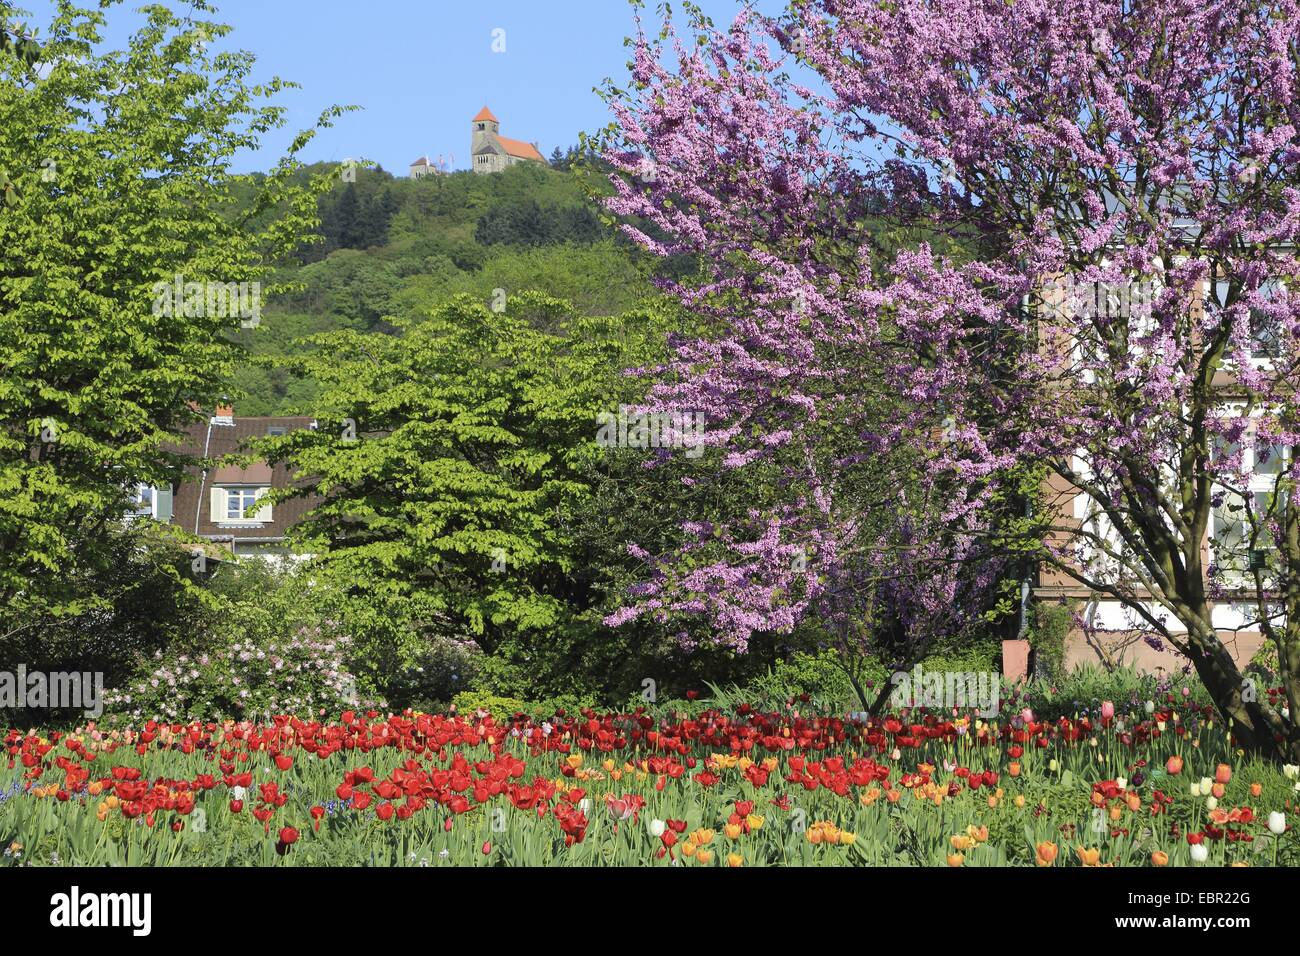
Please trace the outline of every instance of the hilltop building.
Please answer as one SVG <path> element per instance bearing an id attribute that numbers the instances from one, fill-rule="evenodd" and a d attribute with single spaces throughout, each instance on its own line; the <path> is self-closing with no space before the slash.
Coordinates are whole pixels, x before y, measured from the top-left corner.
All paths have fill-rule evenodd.
<path id="1" fill-rule="evenodd" d="M 472 121 L 471 158 L 473 171 L 477 174 L 498 172 L 522 162 L 547 163 L 536 144 L 500 136 L 500 123 L 488 107 L 484 106 Z"/>

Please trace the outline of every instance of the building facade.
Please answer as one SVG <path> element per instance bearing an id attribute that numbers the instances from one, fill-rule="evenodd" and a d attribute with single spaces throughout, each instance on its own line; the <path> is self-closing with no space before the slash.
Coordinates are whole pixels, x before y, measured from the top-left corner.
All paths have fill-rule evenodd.
<path id="1" fill-rule="evenodd" d="M 173 449 L 196 462 L 187 469 L 186 480 L 175 486 L 138 486 L 133 515 L 172 524 L 212 542 L 220 550 L 238 557 L 253 556 L 277 562 L 288 559 L 287 530 L 316 504 L 312 497 L 295 498 L 273 505 L 263 501 L 272 490 L 287 488 L 294 484 L 287 465 L 255 461 L 247 465 L 231 463 L 230 457 L 247 453 L 252 440 L 316 426 L 313 418 L 296 416 L 236 417 L 231 406 L 221 406 L 204 422 L 195 423 L 185 431 L 186 439 Z"/>
<path id="2" fill-rule="evenodd" d="M 1107 592 L 1094 590 L 1063 569 L 1046 563 L 1037 568 L 1031 588 L 1036 601 L 1073 607 L 1078 621 L 1066 638 L 1065 663 L 1068 669 L 1090 664 L 1107 667 L 1130 665 L 1143 672 L 1172 671 L 1188 666 L 1188 660 L 1164 641 L 1152 639 L 1151 629 L 1126 601 Z M 1200 566 L 1207 569 L 1206 590 L 1217 598 L 1211 601 L 1211 624 L 1240 669 L 1245 667 L 1266 642 L 1259 625 L 1250 569 L 1256 560 L 1267 561 L 1270 556 L 1247 550 L 1243 536 L 1239 489 L 1222 488 L 1216 483 L 1213 509 L 1200 545 Z M 1098 503 L 1059 473 L 1044 480 L 1042 498 L 1056 528 L 1048 542 L 1056 551 L 1077 554 L 1070 566 L 1100 580 L 1117 582 L 1118 588 L 1164 624 L 1172 635 L 1186 634 L 1187 627 L 1117 569 L 1102 566 L 1109 560 L 1102 550 L 1084 545 L 1090 535 L 1121 553 L 1127 547 Z M 1242 464 L 1250 476 L 1245 493 L 1258 497 L 1270 495 L 1286 459 L 1286 449 L 1255 449 L 1253 423 L 1247 422 L 1243 434 Z M 1041 328 L 1044 355 L 1062 355 L 1060 329 L 1078 319 L 1065 308 L 1062 292 L 1043 294 L 1044 321 Z M 1214 402 L 1223 409 L 1245 402 L 1245 393 L 1231 371 L 1221 370 L 1213 375 Z M 1251 362 L 1258 368 L 1267 368 L 1276 356 L 1276 337 L 1266 326 L 1252 331 Z M 1186 306 L 1196 327 L 1206 309 L 1214 308 L 1218 290 L 1207 280 Z M 1076 474 L 1090 478 L 1089 463 L 1082 449 L 1072 464 Z M 1150 291 L 1143 296 L 1133 290 L 1124 297 L 1125 309 L 1129 302 L 1149 301 Z M 1140 329 L 1141 317 L 1125 313 L 1123 322 Z M 1079 342 L 1070 343 L 1070 357 L 1078 359 Z M 1217 566 L 1217 577 L 1212 585 L 1207 570 Z M 1090 381 L 1085 371 L 1080 387 L 1087 389 Z M 1053 316 L 1065 316 L 1067 323 L 1053 322 Z"/>
<path id="3" fill-rule="evenodd" d="M 472 120 L 471 163 L 473 171 L 477 174 L 495 173 L 523 162 L 547 163 L 536 144 L 500 136 L 500 123 L 486 105 Z"/>

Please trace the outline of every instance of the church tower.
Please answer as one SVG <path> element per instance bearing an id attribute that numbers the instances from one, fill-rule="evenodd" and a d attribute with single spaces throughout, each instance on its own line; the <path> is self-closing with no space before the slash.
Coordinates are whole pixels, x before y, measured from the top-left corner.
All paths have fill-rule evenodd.
<path id="1" fill-rule="evenodd" d="M 499 121 L 486 105 L 475 116 L 472 121 L 471 161 L 476 171 L 496 171 L 499 129 Z"/>

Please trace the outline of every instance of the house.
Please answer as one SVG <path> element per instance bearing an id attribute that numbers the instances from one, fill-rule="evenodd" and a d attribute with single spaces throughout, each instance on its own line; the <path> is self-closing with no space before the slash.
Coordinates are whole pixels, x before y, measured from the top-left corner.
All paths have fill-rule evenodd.
<path id="1" fill-rule="evenodd" d="M 536 143 L 530 143 L 501 136 L 499 121 L 485 105 L 472 120 L 471 159 L 473 171 L 477 174 L 493 173 L 523 162 L 547 163 Z"/>
<path id="2" fill-rule="evenodd" d="M 236 417 L 231 406 L 219 406 L 206 422 L 198 422 L 186 428 L 186 440 L 172 449 L 196 460 L 187 470 L 186 480 L 173 487 L 139 486 L 133 515 L 151 517 L 205 538 L 237 556 L 253 556 L 276 562 L 288 559 L 287 532 L 316 502 L 309 496 L 270 505 L 263 500 L 271 490 L 289 487 L 293 482 L 287 465 L 255 461 L 247 465 L 229 464 L 223 459 L 246 452 L 252 440 L 316 426 L 313 418 L 296 416 Z"/>
<path id="3" fill-rule="evenodd" d="M 1250 483 L 1241 492 L 1215 486 L 1217 496 L 1200 547 L 1200 565 L 1207 570 L 1206 587 L 1212 595 L 1210 623 L 1240 669 L 1245 667 L 1266 642 L 1259 625 L 1250 570 L 1268 556 L 1248 549 L 1241 514 L 1241 493 L 1253 495 L 1257 502 L 1271 494 L 1286 457 L 1284 448 L 1260 450 L 1247 447 L 1240 450 Z M 1086 663 L 1106 666 L 1127 664 L 1145 672 L 1178 670 L 1187 665 L 1187 659 L 1163 642 L 1146 640 L 1150 631 L 1127 604 L 1116 595 L 1092 589 L 1062 569 L 1043 563 L 1028 583 L 1037 602 L 1073 605 L 1078 611 L 1085 626 L 1072 628 L 1065 642 L 1065 666 L 1072 669 Z M 1061 474 L 1046 477 L 1042 490 L 1056 529 L 1048 540 L 1054 548 L 1075 552 L 1071 567 L 1086 572 L 1093 581 L 1113 586 L 1163 620 L 1172 634 L 1186 633 L 1186 625 L 1170 616 L 1160 605 L 1107 555 L 1073 530 L 1086 531 L 1118 554 L 1128 549 L 1098 503 Z M 1043 294 L 1043 354 L 1068 354 L 1077 359 L 1080 343 L 1061 339 L 1053 315 L 1069 316 L 1079 301 L 1062 291 Z M 1250 362 L 1257 368 L 1267 368 L 1279 352 L 1276 331 L 1264 323 L 1256 327 L 1252 316 Z M 1085 299 L 1088 308 L 1132 310 L 1151 300 L 1152 290 L 1134 287 L 1119 294 L 1109 289 L 1094 300 Z M 1234 406 L 1246 396 L 1234 373 L 1220 368 L 1212 380 L 1215 402 L 1221 407 Z M 1220 295 L 1219 284 L 1206 280 L 1187 304 L 1194 325 Z M 1089 476 L 1088 462 L 1081 455 L 1073 464 L 1076 476 Z M 1122 318 L 1137 328 L 1142 313 L 1127 310 Z M 1207 569 L 1217 565 L 1222 570 L 1212 587 Z M 1088 388 L 1090 373 L 1084 369 L 1081 387 Z M 1253 435 L 1255 425 L 1247 423 L 1246 434 Z"/>
<path id="4" fill-rule="evenodd" d="M 408 171 L 411 179 L 419 179 L 426 176 L 439 174 L 442 171 L 430 161 L 429 157 L 425 155 L 410 164 Z"/>

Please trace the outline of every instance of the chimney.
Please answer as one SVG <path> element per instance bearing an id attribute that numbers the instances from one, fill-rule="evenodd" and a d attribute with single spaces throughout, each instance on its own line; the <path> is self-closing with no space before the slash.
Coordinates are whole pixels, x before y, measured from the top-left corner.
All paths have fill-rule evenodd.
<path id="1" fill-rule="evenodd" d="M 218 425 L 233 425 L 234 410 L 232 405 L 228 404 L 218 404 L 211 419 L 211 424 Z"/>

